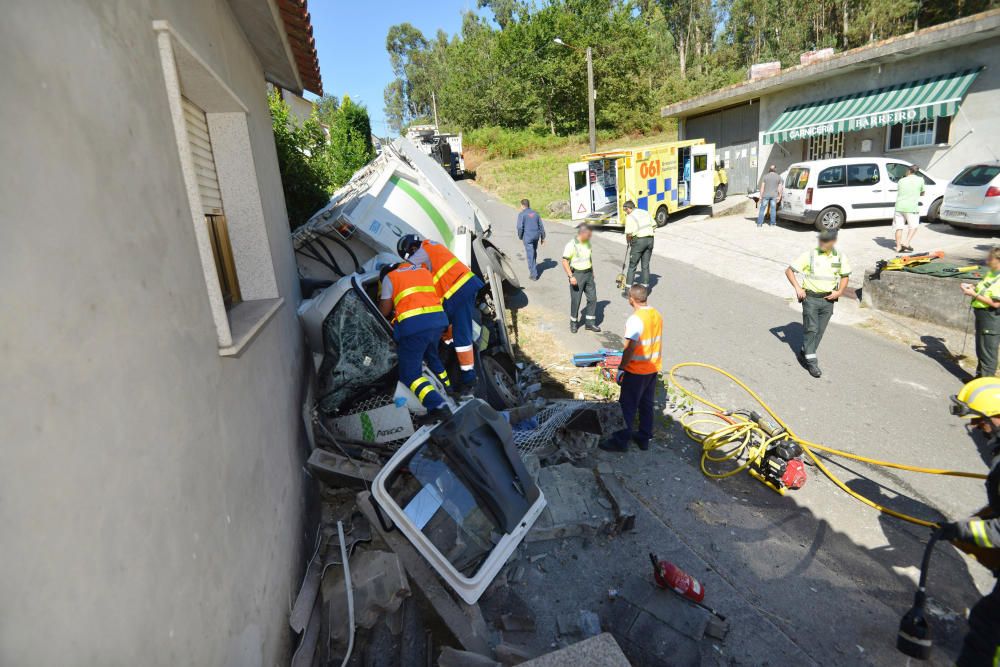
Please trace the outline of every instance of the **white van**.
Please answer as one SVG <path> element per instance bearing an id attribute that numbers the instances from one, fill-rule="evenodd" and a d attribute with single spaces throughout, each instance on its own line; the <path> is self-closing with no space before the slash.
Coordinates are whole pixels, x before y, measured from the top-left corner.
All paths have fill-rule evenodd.
<path id="1" fill-rule="evenodd" d="M 784 191 L 778 217 L 796 222 L 815 225 L 817 229 L 838 229 L 847 223 L 866 221 L 891 221 L 894 211 L 898 180 L 906 175 L 910 163 L 902 160 L 880 157 L 857 157 L 851 158 L 829 159 L 795 163 L 787 171 L 784 183 Z M 925 193 L 920 202 L 920 216 L 937 221 L 947 181 L 919 171 L 926 184 Z"/>

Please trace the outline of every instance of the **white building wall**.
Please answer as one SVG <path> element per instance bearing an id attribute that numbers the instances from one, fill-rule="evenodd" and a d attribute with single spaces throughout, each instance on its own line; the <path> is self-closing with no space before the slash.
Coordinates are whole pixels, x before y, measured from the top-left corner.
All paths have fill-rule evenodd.
<path id="1" fill-rule="evenodd" d="M 17 0 L 4 4 L 0 33 L 0 150 L 4 166 L 0 186 L 0 495 L 0 601 L 0 665 L 272 665 L 287 662 L 287 611 L 301 572 L 302 519 L 304 441 L 299 409 L 305 354 L 294 312 L 298 291 L 261 67 L 224 0 Z M 285 302 L 238 358 L 220 356 L 167 101 L 153 20 L 167 20 L 245 104 L 266 243 L 273 262 L 275 289 Z"/>
<path id="2" fill-rule="evenodd" d="M 971 86 L 959 113 L 953 119 L 948 147 L 932 146 L 906 150 L 886 151 L 886 128 L 845 133 L 845 156 L 894 156 L 917 164 L 930 173 L 950 180 L 960 169 L 976 161 L 997 159 L 1000 154 L 1000 124 L 996 111 L 1000 103 L 1000 71 L 995 65 L 1000 55 L 1000 43 L 996 40 L 985 40 L 974 44 L 916 55 L 900 61 L 864 67 L 816 83 L 762 96 L 760 102 L 760 133 L 766 132 L 787 107 L 982 66 L 986 66 Z M 775 145 L 760 145 L 759 176 L 773 162 L 781 172 L 791 164 L 804 159 L 804 141 L 793 141 Z M 861 154 L 861 141 L 872 138 L 872 152 Z"/>

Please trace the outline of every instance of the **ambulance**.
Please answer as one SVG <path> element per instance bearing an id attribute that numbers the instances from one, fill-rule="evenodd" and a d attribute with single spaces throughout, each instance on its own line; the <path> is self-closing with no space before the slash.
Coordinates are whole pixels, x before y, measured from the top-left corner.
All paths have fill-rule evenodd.
<path id="1" fill-rule="evenodd" d="M 573 220 L 608 226 L 624 226 L 623 204 L 628 200 L 634 201 L 637 207 L 649 211 L 659 227 L 665 225 L 670 215 L 691 207 L 711 205 L 725 196 L 727 181 L 724 169 L 716 163 L 715 145 L 705 143 L 704 139 L 693 139 L 646 146 L 620 149 L 582 155 L 580 161 L 568 165 L 570 203 Z"/>

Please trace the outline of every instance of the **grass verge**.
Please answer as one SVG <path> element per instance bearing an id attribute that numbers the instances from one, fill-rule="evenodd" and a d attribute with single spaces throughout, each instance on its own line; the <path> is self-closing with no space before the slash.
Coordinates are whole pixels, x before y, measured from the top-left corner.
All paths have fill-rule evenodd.
<path id="1" fill-rule="evenodd" d="M 550 206 L 558 202 L 568 202 L 568 183 L 567 166 L 589 151 L 586 137 L 556 138 L 548 144 L 528 144 L 523 153 L 507 156 L 511 151 L 505 149 L 499 152 L 487 146 L 472 144 L 465 149 L 467 168 L 475 173 L 477 183 L 506 203 L 516 206 L 521 198 L 528 198 L 536 210 L 546 217 L 569 218 L 568 204 L 562 212 L 553 212 Z M 653 144 L 676 140 L 676 129 L 672 129 L 660 133 L 642 136 L 628 136 L 599 140 L 598 151 L 621 147 Z"/>

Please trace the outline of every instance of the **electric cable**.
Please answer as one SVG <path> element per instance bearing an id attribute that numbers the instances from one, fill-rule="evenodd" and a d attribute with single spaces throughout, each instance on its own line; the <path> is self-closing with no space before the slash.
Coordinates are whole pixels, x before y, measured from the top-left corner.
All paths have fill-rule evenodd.
<path id="1" fill-rule="evenodd" d="M 786 422 L 750 387 L 730 373 L 714 365 L 698 362 L 683 362 L 673 366 L 668 373 L 669 385 L 709 410 L 690 410 L 679 420 L 688 437 L 702 445 L 701 469 L 706 476 L 717 479 L 733 476 L 761 460 L 770 445 L 776 441 L 786 439 L 798 444 L 820 470 L 838 487 L 856 499 L 888 515 L 922 526 L 937 527 L 937 523 L 908 515 L 880 504 L 846 486 L 816 455 L 813 450 L 878 466 L 919 473 L 985 480 L 986 474 L 913 466 L 870 458 L 809 441 L 796 434 Z M 684 386 L 677 380 L 676 373 L 681 368 L 703 368 L 726 377 L 752 398 L 785 431 L 771 436 L 754 420 L 738 411 L 729 411 Z M 737 467 L 723 472 L 712 472 L 710 465 L 737 461 Z"/>
<path id="2" fill-rule="evenodd" d="M 329 240 L 333 241 L 343 248 L 351 257 L 355 265 L 355 272 L 360 272 L 362 268 L 362 265 L 359 260 L 353 249 L 340 238 L 337 235 L 329 233 L 319 234 Z"/>

